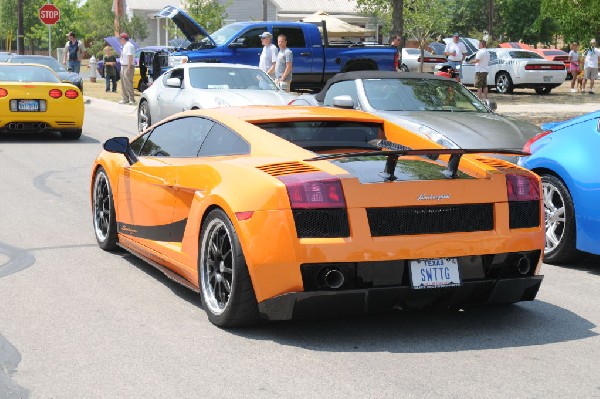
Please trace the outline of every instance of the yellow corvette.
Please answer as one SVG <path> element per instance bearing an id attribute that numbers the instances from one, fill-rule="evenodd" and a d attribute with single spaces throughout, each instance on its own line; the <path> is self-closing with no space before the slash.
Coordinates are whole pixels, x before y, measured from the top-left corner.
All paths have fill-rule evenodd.
<path id="1" fill-rule="evenodd" d="M 279 320 L 299 317 L 427 306 L 463 307 L 472 304 L 533 301 L 542 281 L 539 271 L 545 236 L 538 176 L 513 164 L 479 155 L 490 152 L 523 155 L 518 151 L 446 149 L 377 117 L 360 111 L 294 106 L 290 107 L 233 107 L 181 113 L 154 125 L 132 140 L 121 136 L 108 140 L 93 165 L 91 179 L 93 226 L 99 246 L 108 251 L 120 246 L 165 272 L 169 277 L 199 292 L 210 321 L 219 326 L 251 325 L 260 319 Z"/>
<path id="2" fill-rule="evenodd" d="M 0 128 L 0 132 L 31 132 L 54 131 L 60 132 L 62 139 L 79 139 L 82 133 L 84 110 L 83 96 L 78 88 L 68 83 L 62 83 L 56 74 L 48 67 L 36 64 L 0 64 Z"/>

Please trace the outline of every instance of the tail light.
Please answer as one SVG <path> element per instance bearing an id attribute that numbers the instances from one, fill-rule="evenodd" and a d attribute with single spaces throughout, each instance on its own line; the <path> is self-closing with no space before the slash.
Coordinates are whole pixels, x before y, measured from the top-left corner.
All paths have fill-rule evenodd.
<path id="1" fill-rule="evenodd" d="M 49 92 L 49 96 L 55 99 L 57 99 L 61 97 L 62 96 L 62 92 L 58 89 L 51 89 Z"/>
<path id="2" fill-rule="evenodd" d="M 525 70 L 564 70 L 565 68 L 564 64 L 560 65 L 537 64 L 532 64 L 534 65 L 525 65 Z"/>
<path id="3" fill-rule="evenodd" d="M 8 96 L 8 91 L 6 89 L 2 88 L 0 88 L 0 98 L 2 98 Z"/>
<path id="4" fill-rule="evenodd" d="M 544 137 L 552 133 L 552 130 L 547 130 L 540 133 L 539 133 L 526 142 L 523 148 L 523 152 L 526 152 L 531 153 L 531 148 L 532 144 Z"/>
<path id="5" fill-rule="evenodd" d="M 508 201 L 532 201 L 540 199 L 540 187 L 538 178 L 533 175 L 528 175 L 506 174 L 506 180 Z"/>
<path id="6" fill-rule="evenodd" d="M 337 208 L 346 208 L 346 203 L 340 179 L 323 172 L 317 172 L 313 173 L 305 173 L 282 176 L 278 178 L 285 184 L 287 191 L 292 209 L 314 209 Z"/>
<path id="7" fill-rule="evenodd" d="M 65 96 L 70 99 L 74 99 L 78 98 L 79 94 L 76 90 L 75 90 L 70 89 L 65 92 Z"/>

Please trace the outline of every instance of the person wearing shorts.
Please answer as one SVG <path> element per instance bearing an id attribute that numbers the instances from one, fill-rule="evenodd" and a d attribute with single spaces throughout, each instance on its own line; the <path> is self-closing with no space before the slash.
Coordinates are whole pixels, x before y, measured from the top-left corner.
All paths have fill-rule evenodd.
<path id="1" fill-rule="evenodd" d="M 592 39 L 590 42 L 590 47 L 584 51 L 584 75 L 582 85 L 582 93 L 585 93 L 585 89 L 587 81 L 590 80 L 590 87 L 589 94 L 594 94 L 593 88 L 595 80 L 598 78 L 598 68 L 600 55 L 600 51 L 596 47 L 596 40 Z"/>
<path id="2" fill-rule="evenodd" d="M 571 86 L 571 92 L 573 93 L 577 92 L 575 85 L 577 80 L 577 76 L 580 71 L 579 61 L 578 44 L 577 42 L 573 42 L 570 46 L 571 49 L 568 56 L 569 67 L 569 71 L 572 77 Z"/>
<path id="3" fill-rule="evenodd" d="M 475 86 L 477 89 L 477 95 L 480 100 L 486 100 L 488 92 L 487 79 L 489 71 L 489 66 L 490 56 L 489 52 L 486 48 L 487 44 L 485 40 L 481 40 L 479 44 L 479 49 L 471 63 L 475 64 Z"/>

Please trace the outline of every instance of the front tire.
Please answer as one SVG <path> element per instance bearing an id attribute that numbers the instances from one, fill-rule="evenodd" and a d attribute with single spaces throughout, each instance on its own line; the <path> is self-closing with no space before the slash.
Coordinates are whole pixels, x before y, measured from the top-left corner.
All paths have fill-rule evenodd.
<path id="1" fill-rule="evenodd" d="M 513 92 L 514 88 L 512 80 L 510 76 L 507 72 L 500 72 L 496 77 L 496 90 L 498 93 L 505 94 L 509 94 Z"/>
<path id="2" fill-rule="evenodd" d="M 96 239 L 100 248 L 104 250 L 109 251 L 116 249 L 118 240 L 117 232 L 116 215 L 114 208 L 114 204 L 111 187 L 108 177 L 104 168 L 100 167 L 97 171 L 94 180 L 92 197 L 93 219 L 93 223 Z"/>
<path id="3" fill-rule="evenodd" d="M 567 188 L 561 180 L 554 175 L 546 174 L 541 176 L 543 191 L 543 197 L 545 216 L 545 228 L 546 234 L 544 254 L 544 261 L 548 263 L 562 263 L 572 261 L 577 257 L 578 253 L 576 249 L 576 225 L 573 202 L 570 194 Z"/>
<path id="4" fill-rule="evenodd" d="M 199 286 L 201 290 L 201 298 L 203 307 L 207 313 L 210 322 L 220 327 L 230 327 L 256 324 L 259 319 L 258 307 L 255 294 L 240 243 L 236 232 L 225 212 L 220 209 L 215 209 L 209 213 L 203 224 L 200 238 L 199 259 Z"/>
<path id="5" fill-rule="evenodd" d="M 144 102 L 140 102 L 138 110 L 138 131 L 141 132 L 147 129 L 152 124 L 150 109 L 149 105 L 147 101 L 142 101 Z"/>

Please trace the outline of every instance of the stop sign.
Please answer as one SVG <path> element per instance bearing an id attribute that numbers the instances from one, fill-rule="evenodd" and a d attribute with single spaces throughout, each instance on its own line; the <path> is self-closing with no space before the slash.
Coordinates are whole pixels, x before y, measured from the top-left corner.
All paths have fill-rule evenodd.
<path id="1" fill-rule="evenodd" d="M 42 22 L 47 25 L 53 25 L 57 23 L 60 19 L 60 11 L 55 5 L 51 4 L 44 4 L 39 10 L 39 17 Z"/>

